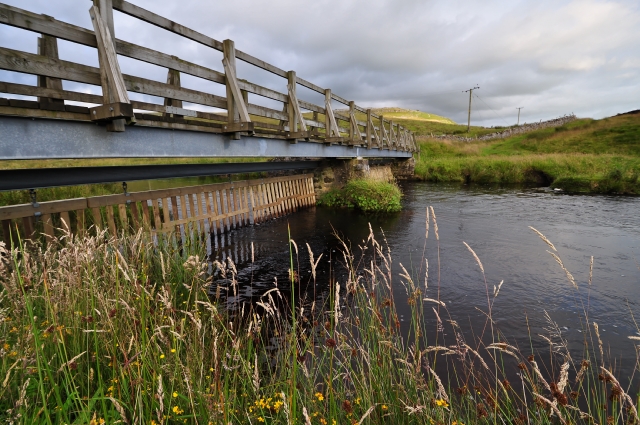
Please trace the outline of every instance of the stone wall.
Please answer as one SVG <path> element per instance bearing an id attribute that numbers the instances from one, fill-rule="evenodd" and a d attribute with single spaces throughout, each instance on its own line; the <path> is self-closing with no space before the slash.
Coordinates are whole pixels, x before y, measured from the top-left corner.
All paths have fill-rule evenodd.
<path id="1" fill-rule="evenodd" d="M 439 135 L 435 135 L 431 134 L 430 137 L 439 139 L 456 140 L 468 142 L 477 141 L 483 141 L 509 137 L 514 135 L 521 134 L 541 129 L 561 126 L 577 119 L 576 115 L 573 114 L 546 121 L 541 121 L 537 123 L 524 124 L 519 126 L 514 126 L 502 131 L 488 134 L 478 137 L 466 137 L 447 134 Z"/>
<path id="2" fill-rule="evenodd" d="M 354 159 L 350 160 L 336 160 L 323 162 L 319 168 L 314 171 L 314 186 L 317 196 L 334 188 L 338 189 L 343 187 L 349 180 L 365 178 L 380 181 L 391 182 L 395 180 L 394 174 L 390 165 L 382 165 L 370 166 L 368 159 Z"/>

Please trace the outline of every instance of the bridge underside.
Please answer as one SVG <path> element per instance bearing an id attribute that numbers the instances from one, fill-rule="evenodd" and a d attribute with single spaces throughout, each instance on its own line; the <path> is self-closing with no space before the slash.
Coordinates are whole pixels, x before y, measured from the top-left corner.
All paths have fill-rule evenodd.
<path id="1" fill-rule="evenodd" d="M 0 119 L 0 160 L 37 159 L 52 159 L 123 158 L 146 157 L 152 158 L 171 157 L 275 157 L 314 158 L 410 158 L 412 153 L 406 151 L 334 145 L 302 141 L 293 144 L 286 140 L 242 136 L 240 140 L 232 140 L 231 136 L 223 134 L 138 126 L 127 126 L 126 132 L 107 132 L 104 127 L 91 122 L 71 121 L 3 116 Z"/>

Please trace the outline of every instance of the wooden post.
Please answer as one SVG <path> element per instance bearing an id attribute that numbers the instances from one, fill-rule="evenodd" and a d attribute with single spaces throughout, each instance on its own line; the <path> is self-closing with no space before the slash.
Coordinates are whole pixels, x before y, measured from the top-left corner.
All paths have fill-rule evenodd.
<path id="1" fill-rule="evenodd" d="M 331 90 L 326 88 L 325 93 L 325 110 L 326 133 L 325 144 L 330 144 L 334 142 L 340 142 L 342 141 L 331 105 Z"/>
<path id="2" fill-rule="evenodd" d="M 392 150 L 397 150 L 396 147 L 396 140 L 394 131 L 393 126 L 394 128 L 394 124 L 392 120 L 389 120 L 389 149 Z"/>
<path id="3" fill-rule="evenodd" d="M 296 89 L 296 75 L 295 71 L 288 71 L 287 74 L 288 84 L 289 102 L 287 106 L 289 121 L 289 132 L 298 132 L 298 121 L 294 105 L 294 102 L 297 102 Z"/>
<path id="4" fill-rule="evenodd" d="M 380 136 L 380 143 L 379 148 L 383 148 L 385 140 L 386 138 L 387 142 L 387 146 L 389 146 L 387 132 L 386 133 L 386 128 L 384 126 L 384 119 L 382 115 L 381 114 L 379 118 Z"/>
<path id="5" fill-rule="evenodd" d="M 229 79 L 227 76 L 226 89 L 227 106 L 228 120 L 229 124 L 239 121 L 239 117 L 232 90 Z M 224 58 L 227 62 L 230 70 L 235 72 L 236 66 L 235 48 L 234 41 L 228 39 L 223 41 L 223 52 Z"/>
<path id="6" fill-rule="evenodd" d="M 373 125 L 371 119 L 371 109 L 367 109 L 367 116 L 366 137 L 366 144 L 369 149 L 373 148 L 372 147 L 372 141 Z"/>
<path id="7" fill-rule="evenodd" d="M 239 140 L 241 131 L 253 132 L 253 125 L 249 116 L 244 97 L 239 87 L 236 72 L 236 63 L 235 46 L 232 40 L 227 39 L 223 41 L 223 52 L 224 56 L 222 61 L 225 72 L 226 82 L 227 109 L 228 117 L 228 124 L 222 128 L 227 132 L 232 133 L 233 140 Z"/>
<path id="8" fill-rule="evenodd" d="M 331 89 L 326 89 L 325 92 L 325 138 L 329 138 L 332 137 L 331 130 L 332 126 L 330 116 L 331 93 Z"/>
<path id="9" fill-rule="evenodd" d="M 57 42 L 57 38 L 44 34 L 43 34 L 38 39 L 38 54 L 53 59 L 59 59 Z M 41 109 L 61 111 L 65 111 L 64 100 L 62 99 L 54 99 L 42 97 L 38 97 L 38 101 Z M 53 78 L 42 76 L 37 77 L 39 87 L 58 90 L 62 90 L 62 80 L 58 78 Z"/>
<path id="10" fill-rule="evenodd" d="M 128 97 L 115 52 L 115 39 L 112 0 L 94 0 L 94 7 L 90 10 L 92 21 L 98 44 L 100 70 L 104 104 L 123 103 L 130 103 Z M 110 121 L 107 125 L 107 131 L 118 132 L 123 132 L 125 129 L 125 119 L 120 118 Z M 100 18 L 103 22 L 97 22 Z"/>
<path id="11" fill-rule="evenodd" d="M 359 130 L 355 121 L 354 110 L 355 112 L 355 102 L 350 100 L 349 105 L 349 114 L 350 120 L 349 133 L 349 137 L 350 141 L 349 145 L 352 146 L 356 143 L 356 136 L 360 140 Z"/>
<path id="12" fill-rule="evenodd" d="M 289 130 L 287 137 L 291 143 L 297 143 L 298 138 L 308 140 L 309 137 L 306 124 L 298 103 L 296 92 L 296 76 L 295 71 L 288 71 L 287 75 L 288 79 L 288 100 L 287 107 L 289 123 Z"/>
<path id="13" fill-rule="evenodd" d="M 169 69 L 167 76 L 167 84 L 174 86 L 179 87 L 181 86 L 180 77 L 180 72 L 173 69 Z M 167 107 L 183 108 L 183 101 L 169 98 L 164 98 L 164 106 Z M 166 112 L 164 115 L 166 117 L 172 116 L 176 118 L 180 118 L 184 115 L 174 114 Z"/>

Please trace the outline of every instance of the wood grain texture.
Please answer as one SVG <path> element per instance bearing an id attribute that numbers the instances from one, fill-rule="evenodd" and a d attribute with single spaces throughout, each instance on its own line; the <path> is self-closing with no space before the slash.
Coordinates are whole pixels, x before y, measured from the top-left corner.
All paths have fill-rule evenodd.
<path id="1" fill-rule="evenodd" d="M 182 36 L 219 51 L 223 51 L 222 43 L 212 38 L 193 30 L 183 26 L 175 22 L 142 8 L 134 5 L 124 0 L 113 0 L 113 8 L 123 13 L 137 18 L 146 22 Z"/>

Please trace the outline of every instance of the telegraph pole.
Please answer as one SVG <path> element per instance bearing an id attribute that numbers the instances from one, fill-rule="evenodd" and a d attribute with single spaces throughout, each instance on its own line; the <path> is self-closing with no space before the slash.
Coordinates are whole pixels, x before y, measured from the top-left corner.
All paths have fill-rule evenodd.
<path id="1" fill-rule="evenodd" d="M 515 109 L 518 109 L 518 117 L 517 126 L 519 126 L 519 120 L 520 114 L 520 110 L 524 108 L 525 107 L 519 107 Z"/>
<path id="2" fill-rule="evenodd" d="M 472 94 L 473 90 L 479 89 L 480 87 L 478 86 L 476 86 L 472 88 L 462 92 L 469 92 L 469 100 L 468 119 L 468 126 L 467 131 L 469 134 L 470 128 L 470 114 L 471 110 Z"/>

